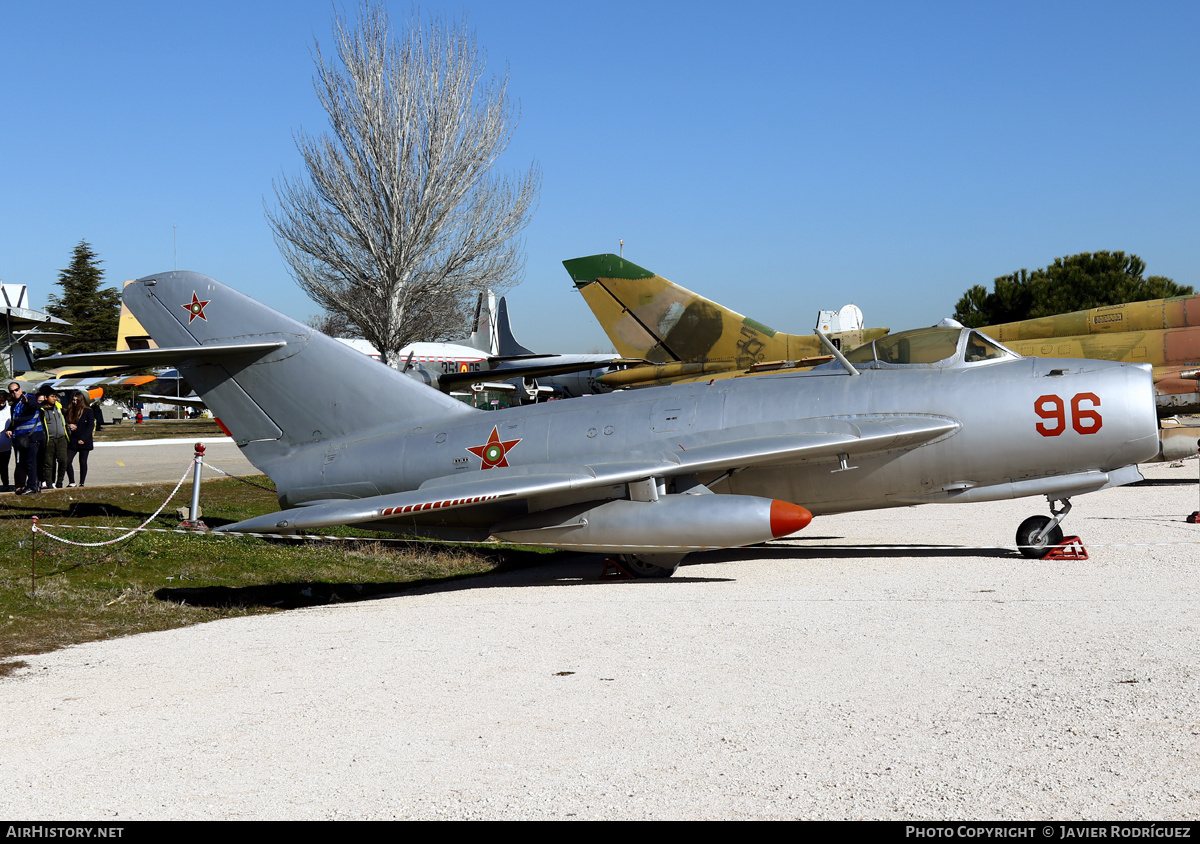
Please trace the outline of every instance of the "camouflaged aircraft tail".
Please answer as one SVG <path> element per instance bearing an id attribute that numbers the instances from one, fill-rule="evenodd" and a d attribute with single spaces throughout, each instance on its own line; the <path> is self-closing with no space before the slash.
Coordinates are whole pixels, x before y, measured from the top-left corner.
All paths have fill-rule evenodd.
<path id="1" fill-rule="evenodd" d="M 617 350 L 623 357 L 659 364 L 686 363 L 728 363 L 730 368 L 745 368 L 764 361 L 797 360 L 826 354 L 816 335 L 787 335 L 702 297 L 616 255 L 604 254 L 567 260 L 563 264 Z M 887 329 L 842 332 L 834 337 L 847 350 L 887 333 Z"/>

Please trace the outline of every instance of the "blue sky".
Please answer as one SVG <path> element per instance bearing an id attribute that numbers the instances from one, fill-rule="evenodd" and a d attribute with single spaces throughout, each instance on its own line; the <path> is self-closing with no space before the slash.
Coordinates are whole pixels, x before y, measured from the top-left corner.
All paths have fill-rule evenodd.
<path id="1" fill-rule="evenodd" d="M 467 16 L 498 73 L 506 67 L 522 119 L 501 167 L 522 171 L 535 159 L 544 171 L 541 205 L 526 233 L 527 276 L 509 296 L 517 339 L 545 352 L 611 348 L 561 266 L 562 259 L 616 250 L 623 237 L 626 258 L 782 331 L 808 332 L 818 309 L 858 303 L 870 324 L 909 329 L 947 316 L 966 287 L 1084 250 L 1121 249 L 1144 257 L 1148 272 L 1200 287 L 1200 4 L 1083 2 L 739 3 L 670 2 L 577 4 L 493 1 L 421 4 L 421 10 Z M 312 88 L 311 45 L 328 42 L 333 6 L 325 0 L 245 3 L 47 2 L 5 5 L 0 20 L 0 280 L 29 284 L 34 307 L 41 307 L 79 239 L 91 241 L 112 284 L 174 267 L 173 226 L 177 226 L 179 268 L 204 272 L 302 320 L 318 310 L 292 282 L 263 215 L 275 178 L 300 173 L 292 130 L 321 131 L 326 124 Z M 403 23 L 412 5 L 392 3 L 393 22 Z"/>

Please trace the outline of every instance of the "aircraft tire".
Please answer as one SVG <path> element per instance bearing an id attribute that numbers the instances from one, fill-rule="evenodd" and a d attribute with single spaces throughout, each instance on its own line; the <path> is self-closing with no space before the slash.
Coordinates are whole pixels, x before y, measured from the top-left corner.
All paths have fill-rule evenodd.
<path id="1" fill-rule="evenodd" d="M 1052 521 L 1050 517 L 1040 515 L 1030 517 L 1023 521 L 1018 528 L 1016 535 L 1016 542 L 1022 555 L 1031 559 L 1042 559 L 1050 549 L 1063 541 L 1064 534 L 1060 526 L 1056 525 L 1047 538 L 1039 544 L 1034 544 L 1033 537 Z"/>
<path id="2" fill-rule="evenodd" d="M 672 576 L 678 568 L 682 556 L 676 558 L 669 555 L 634 555 L 624 554 L 617 557 L 623 568 L 636 577 L 641 578 L 664 578 Z"/>

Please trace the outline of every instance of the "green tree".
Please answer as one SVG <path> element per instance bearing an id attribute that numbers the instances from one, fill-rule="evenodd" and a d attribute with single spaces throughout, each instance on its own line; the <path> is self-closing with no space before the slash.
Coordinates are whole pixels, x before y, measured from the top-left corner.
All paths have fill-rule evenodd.
<path id="1" fill-rule="evenodd" d="M 60 272 L 57 283 L 62 289 L 60 294 L 50 294 L 46 312 L 69 322 L 71 337 L 50 342 L 50 353 L 78 353 L 109 350 L 114 347 L 118 329 L 120 309 L 120 293 L 112 288 L 102 288 L 103 272 L 98 266 L 101 262 L 87 240 L 82 240 L 74 249 L 71 264 Z"/>
<path id="2" fill-rule="evenodd" d="M 1145 263 L 1138 255 L 1101 251 L 1093 253 L 1082 253 L 1056 259 L 1051 266 L 1030 272 L 1024 269 L 995 279 L 992 293 L 982 285 L 975 285 L 966 292 L 956 305 L 955 318 L 969 327 L 992 325 L 1077 311 L 1103 306 L 1192 294 L 1193 288 L 1161 276 L 1143 277 Z"/>

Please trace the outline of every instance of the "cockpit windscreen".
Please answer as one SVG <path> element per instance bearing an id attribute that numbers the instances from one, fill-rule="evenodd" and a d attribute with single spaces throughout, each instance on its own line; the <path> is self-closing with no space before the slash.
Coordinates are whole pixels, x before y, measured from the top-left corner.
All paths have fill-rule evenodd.
<path id="1" fill-rule="evenodd" d="M 932 364 L 954 356 L 957 350 L 960 329 L 936 327 L 901 332 L 895 335 L 886 336 L 853 351 L 846 356 L 851 363 L 868 364 L 875 360 L 889 364 Z"/>
<path id="2" fill-rule="evenodd" d="M 952 327 L 938 326 L 929 328 L 909 330 L 881 338 L 856 349 L 846 355 L 850 364 L 869 365 L 877 362 L 886 365 L 956 365 L 960 339 L 966 334 L 961 362 L 967 364 L 1011 358 L 1013 354 L 978 331 Z"/>

